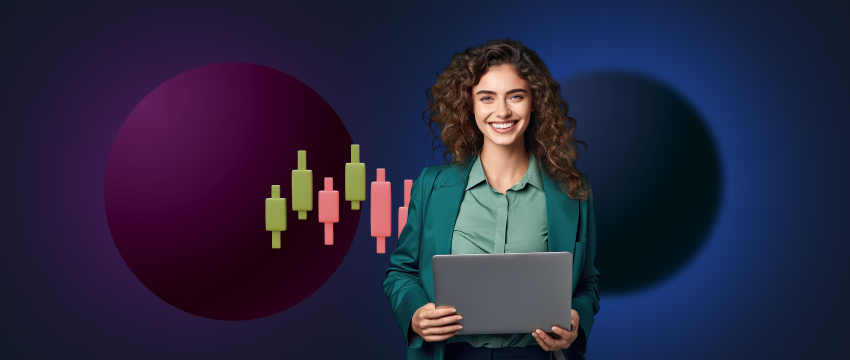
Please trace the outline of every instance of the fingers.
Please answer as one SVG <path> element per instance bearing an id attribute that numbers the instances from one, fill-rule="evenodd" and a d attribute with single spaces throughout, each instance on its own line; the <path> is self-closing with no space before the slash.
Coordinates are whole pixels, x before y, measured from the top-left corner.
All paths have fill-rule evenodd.
<path id="1" fill-rule="evenodd" d="M 432 319 L 441 318 L 445 316 L 455 314 L 457 310 L 453 307 L 447 307 L 433 308 L 427 309 L 422 311 L 422 317 L 428 319 Z M 433 303 L 428 303 L 431 304 Z"/>
<path id="2" fill-rule="evenodd" d="M 552 330 L 556 335 L 561 337 L 561 338 L 565 339 L 569 338 L 570 334 L 573 331 L 569 331 L 561 327 L 557 326 L 552 326 Z M 576 328 L 573 324 L 572 329 Z"/>
<path id="3" fill-rule="evenodd" d="M 550 338 L 547 334 L 544 333 L 542 329 L 539 328 L 532 333 L 532 334 L 535 339 L 541 347 L 546 351 L 554 351 L 556 345 L 555 340 Z"/>
<path id="4" fill-rule="evenodd" d="M 423 330 L 423 336 L 422 336 L 425 341 L 431 342 L 442 341 L 455 336 L 462 327 L 463 326 L 457 325 L 452 325 L 450 326 L 434 327 L 428 328 Z"/>
<path id="5" fill-rule="evenodd" d="M 431 342 L 442 341 L 452 337 L 453 336 L 457 334 L 457 330 L 447 334 L 439 335 L 427 335 L 422 338 L 426 341 Z"/>
<path id="6" fill-rule="evenodd" d="M 442 335 L 451 333 L 456 332 L 463 327 L 459 324 L 451 324 L 453 325 L 434 327 L 423 328 L 422 331 L 424 335 Z"/>
<path id="7" fill-rule="evenodd" d="M 413 327 L 414 332 L 416 332 L 427 341 L 441 341 L 449 338 L 455 335 L 462 326 L 456 322 L 463 318 L 456 311 L 454 307 L 447 306 L 435 307 L 435 303 L 428 303 L 419 308 L 414 316 Z"/>
<path id="8" fill-rule="evenodd" d="M 557 326 L 553 326 L 552 330 L 555 335 L 559 337 L 559 340 L 564 340 L 565 342 L 561 348 L 568 348 L 577 337 L 577 326 L 572 324 L 571 330 L 567 330 L 561 327 Z"/>
<path id="9" fill-rule="evenodd" d="M 454 315 L 450 316 L 445 316 L 441 318 L 435 319 L 423 319 L 421 323 L 423 327 L 435 327 L 442 326 L 458 322 L 462 319 L 462 315 Z"/>
<path id="10" fill-rule="evenodd" d="M 553 326 L 552 329 L 553 333 L 549 334 L 545 333 L 542 329 L 539 328 L 532 333 L 533 337 L 537 340 L 538 344 L 546 351 L 553 351 L 568 348 L 576 336 L 571 336 L 567 330 L 561 327 Z"/>
<path id="11" fill-rule="evenodd" d="M 455 308 L 450 306 L 445 306 L 435 307 L 435 303 L 428 303 L 420 308 L 418 325 L 421 332 L 420 334 L 424 340 L 430 342 L 443 341 L 455 335 L 463 327 L 457 323 L 462 318 Z"/>

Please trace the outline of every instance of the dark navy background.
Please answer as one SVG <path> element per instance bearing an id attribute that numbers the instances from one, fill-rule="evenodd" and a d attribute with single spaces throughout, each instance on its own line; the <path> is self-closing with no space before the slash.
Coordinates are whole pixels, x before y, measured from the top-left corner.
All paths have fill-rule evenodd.
<path id="1" fill-rule="evenodd" d="M 0 148 L 3 158 L 2 253 L 2 330 L 0 358 L 355 358 L 359 359 L 404 358 L 405 344 L 381 287 L 390 254 L 375 254 L 367 216 L 363 216 L 354 243 L 339 269 L 319 291 L 289 310 L 263 319 L 235 322 L 204 319 L 168 305 L 145 288 L 124 264 L 111 238 L 104 211 L 103 184 L 107 158 L 115 136 L 133 107 L 159 84 L 184 71 L 216 62 L 247 62 L 271 67 L 296 77 L 322 95 L 344 121 L 370 173 L 383 166 L 394 185 L 393 207 L 401 206 L 402 180 L 415 178 L 423 168 L 441 161 L 427 146 L 421 113 L 425 106 L 424 92 L 454 53 L 494 38 L 515 37 L 538 52 L 562 85 L 589 72 L 614 70 L 638 74 L 671 88 L 698 112 L 717 149 L 722 185 L 716 214 L 704 242 L 686 264 L 662 281 L 639 291 L 604 292 L 587 350 L 592 359 L 836 358 L 847 352 L 840 345 L 849 334 L 847 203 L 850 199 L 847 155 L 850 43 L 847 6 L 838 1 L 799 3 L 721 1 L 577 2 L 529 3 L 523 2 L 284 2 L 196 3 L 6 4 L 0 14 L 3 57 Z M 593 154 L 641 151 L 632 147 L 595 148 L 591 138 L 604 139 L 604 128 L 581 125 L 591 115 L 575 116 L 591 148 L 579 162 L 603 169 Z M 601 243 L 612 229 L 599 228 Z M 395 248 L 395 236 L 387 242 L 388 253 Z M 583 105 L 568 100 L 579 115 Z"/>

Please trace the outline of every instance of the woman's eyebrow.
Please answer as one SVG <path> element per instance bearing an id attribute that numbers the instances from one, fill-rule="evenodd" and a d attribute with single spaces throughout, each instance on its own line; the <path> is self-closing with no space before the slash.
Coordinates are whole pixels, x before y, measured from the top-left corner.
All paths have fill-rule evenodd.
<path id="1" fill-rule="evenodd" d="M 506 91 L 506 95 L 507 95 L 518 92 L 522 92 L 527 94 L 527 91 L 523 90 L 525 89 L 517 88 L 519 89 L 514 89 L 507 92 Z M 489 94 L 496 95 L 497 93 L 493 91 L 485 90 L 481 90 L 475 93 L 477 94 L 474 95 L 483 94 Z"/>

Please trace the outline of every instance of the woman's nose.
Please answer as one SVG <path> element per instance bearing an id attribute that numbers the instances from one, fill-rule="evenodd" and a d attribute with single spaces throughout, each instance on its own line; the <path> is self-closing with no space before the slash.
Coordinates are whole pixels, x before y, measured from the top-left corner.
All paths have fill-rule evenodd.
<path id="1" fill-rule="evenodd" d="M 511 114 L 510 110 L 506 103 L 502 102 L 500 102 L 496 111 L 496 116 L 500 118 L 506 118 L 510 116 Z"/>

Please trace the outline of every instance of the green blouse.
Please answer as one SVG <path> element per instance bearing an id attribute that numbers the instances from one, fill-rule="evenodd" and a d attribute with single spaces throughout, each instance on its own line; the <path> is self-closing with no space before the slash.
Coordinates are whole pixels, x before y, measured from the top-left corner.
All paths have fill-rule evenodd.
<path id="1" fill-rule="evenodd" d="M 478 157 L 474 160 L 454 228 L 451 245 L 451 254 L 458 254 L 544 252 L 548 252 L 548 238 L 546 202 L 542 179 L 534 157 L 529 154 L 529 167 L 522 179 L 503 194 L 498 192 L 489 185 Z M 516 334 L 457 335 L 447 340 L 447 344 L 465 341 L 476 347 L 497 348 L 511 347 L 540 346 L 529 332 Z"/>

